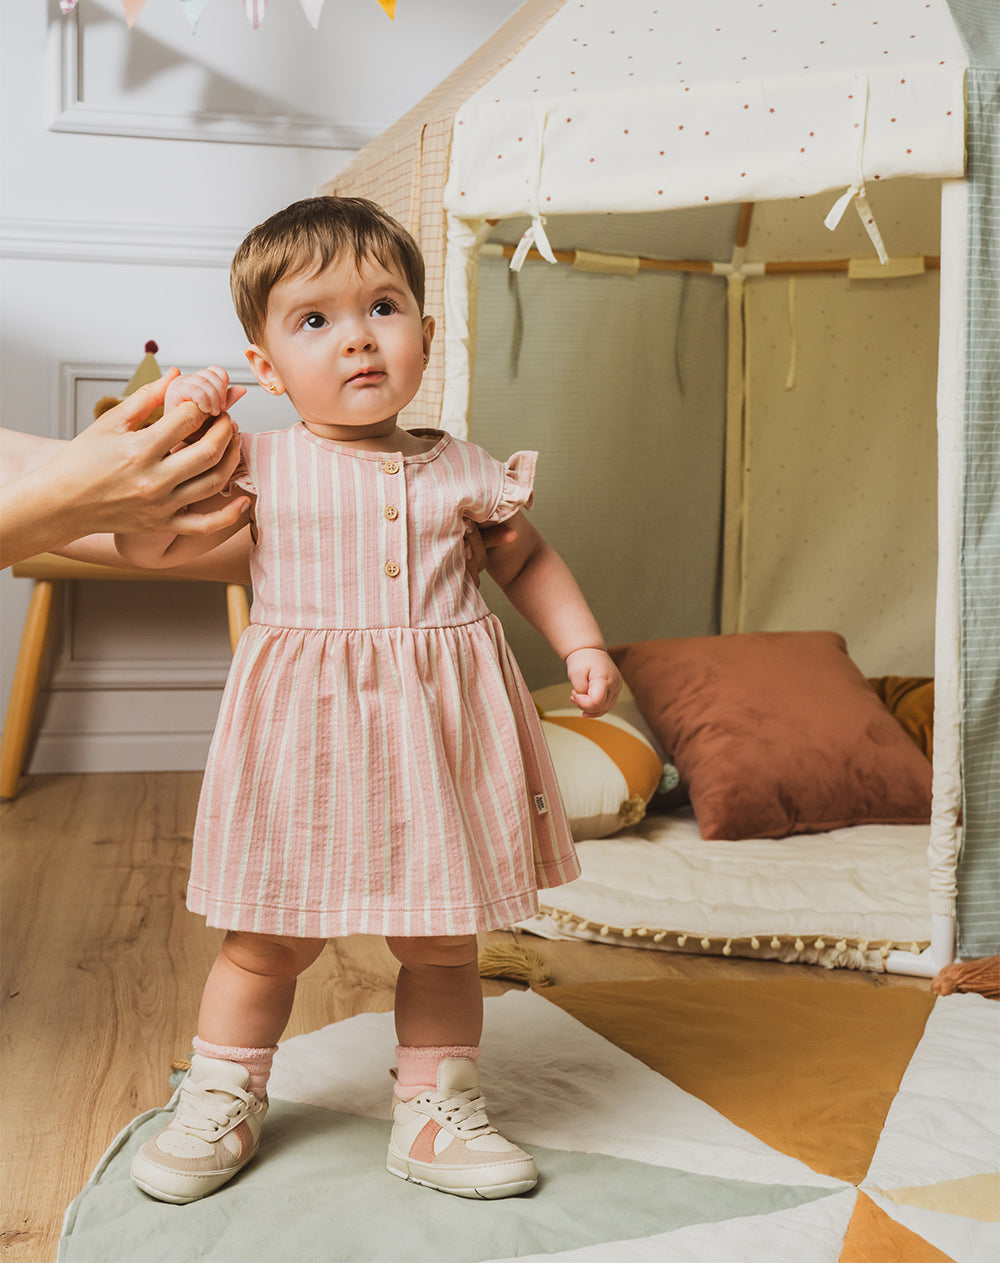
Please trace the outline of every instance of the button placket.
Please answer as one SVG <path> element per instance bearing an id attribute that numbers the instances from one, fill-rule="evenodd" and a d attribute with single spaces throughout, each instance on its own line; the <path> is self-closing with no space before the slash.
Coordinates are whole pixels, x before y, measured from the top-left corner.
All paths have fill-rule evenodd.
<path id="1" fill-rule="evenodd" d="M 399 460 L 387 459 L 381 463 L 380 489 L 382 504 L 382 529 L 380 533 L 383 543 L 383 582 L 387 583 L 389 606 L 392 610 L 392 621 L 398 625 L 407 625 L 409 621 L 409 602 L 406 583 L 396 583 L 402 574 L 407 555 L 407 538 L 405 512 L 406 494 L 404 465 Z"/>

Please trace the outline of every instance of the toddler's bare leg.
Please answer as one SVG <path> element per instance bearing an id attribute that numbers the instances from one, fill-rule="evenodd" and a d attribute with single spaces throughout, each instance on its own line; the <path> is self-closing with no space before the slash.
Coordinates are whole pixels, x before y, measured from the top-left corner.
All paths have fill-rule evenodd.
<path id="1" fill-rule="evenodd" d="M 396 984 L 395 1022 L 399 1044 L 412 1047 L 478 1045 L 482 1034 L 483 1004 L 476 935 L 450 937 L 414 938 L 387 938 L 387 945 L 401 965 Z"/>
<path id="2" fill-rule="evenodd" d="M 290 1017 L 298 975 L 317 959 L 325 943 L 323 939 L 298 939 L 229 931 L 210 973 L 203 994 L 198 1025 L 199 1039 L 217 1045 L 258 1048 L 276 1045 Z"/>

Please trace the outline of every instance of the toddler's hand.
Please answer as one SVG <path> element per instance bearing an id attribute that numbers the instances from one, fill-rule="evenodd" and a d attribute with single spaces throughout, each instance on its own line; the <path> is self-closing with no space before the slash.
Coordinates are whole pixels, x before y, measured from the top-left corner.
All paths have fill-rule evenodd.
<path id="1" fill-rule="evenodd" d="M 616 665 L 605 650 L 594 648 L 581 648 L 570 653 L 566 659 L 567 674 L 572 685 L 571 701 L 588 717 L 597 717 L 606 713 L 612 708 L 620 692 L 622 681 Z"/>
<path id="2" fill-rule="evenodd" d="M 212 366 L 198 372 L 177 377 L 168 386 L 163 408 L 167 411 L 186 401 L 191 401 L 207 416 L 217 416 L 226 411 L 247 392 L 243 386 L 229 386 L 228 372 L 217 366 Z"/>

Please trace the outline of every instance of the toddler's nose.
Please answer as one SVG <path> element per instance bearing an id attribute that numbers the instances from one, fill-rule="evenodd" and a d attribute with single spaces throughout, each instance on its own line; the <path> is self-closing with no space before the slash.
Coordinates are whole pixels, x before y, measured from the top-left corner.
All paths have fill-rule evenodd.
<path id="1" fill-rule="evenodd" d="M 356 354 L 360 352 L 369 352 L 374 350 L 376 345 L 375 339 L 370 330 L 359 328 L 351 333 L 345 338 L 344 347 L 344 353 L 348 355 Z"/>

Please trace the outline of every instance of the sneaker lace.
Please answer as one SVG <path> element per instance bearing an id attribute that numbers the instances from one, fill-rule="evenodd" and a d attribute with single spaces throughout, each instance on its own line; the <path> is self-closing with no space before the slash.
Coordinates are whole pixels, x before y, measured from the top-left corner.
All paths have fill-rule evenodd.
<path id="1" fill-rule="evenodd" d="M 181 1088 L 179 1101 L 174 1120 L 174 1125 L 184 1131 L 206 1138 L 213 1136 L 247 1110 L 253 1099 L 250 1093 L 230 1084 L 214 1083 L 208 1080 L 195 1084 L 186 1079 Z"/>
<path id="2" fill-rule="evenodd" d="M 489 1121 L 485 1111 L 485 1100 L 476 1087 L 465 1091 L 451 1094 L 437 1092 L 428 1094 L 428 1099 L 434 1104 L 436 1113 L 444 1116 L 445 1120 L 460 1134 L 468 1136 L 489 1134 L 497 1130 Z"/>

